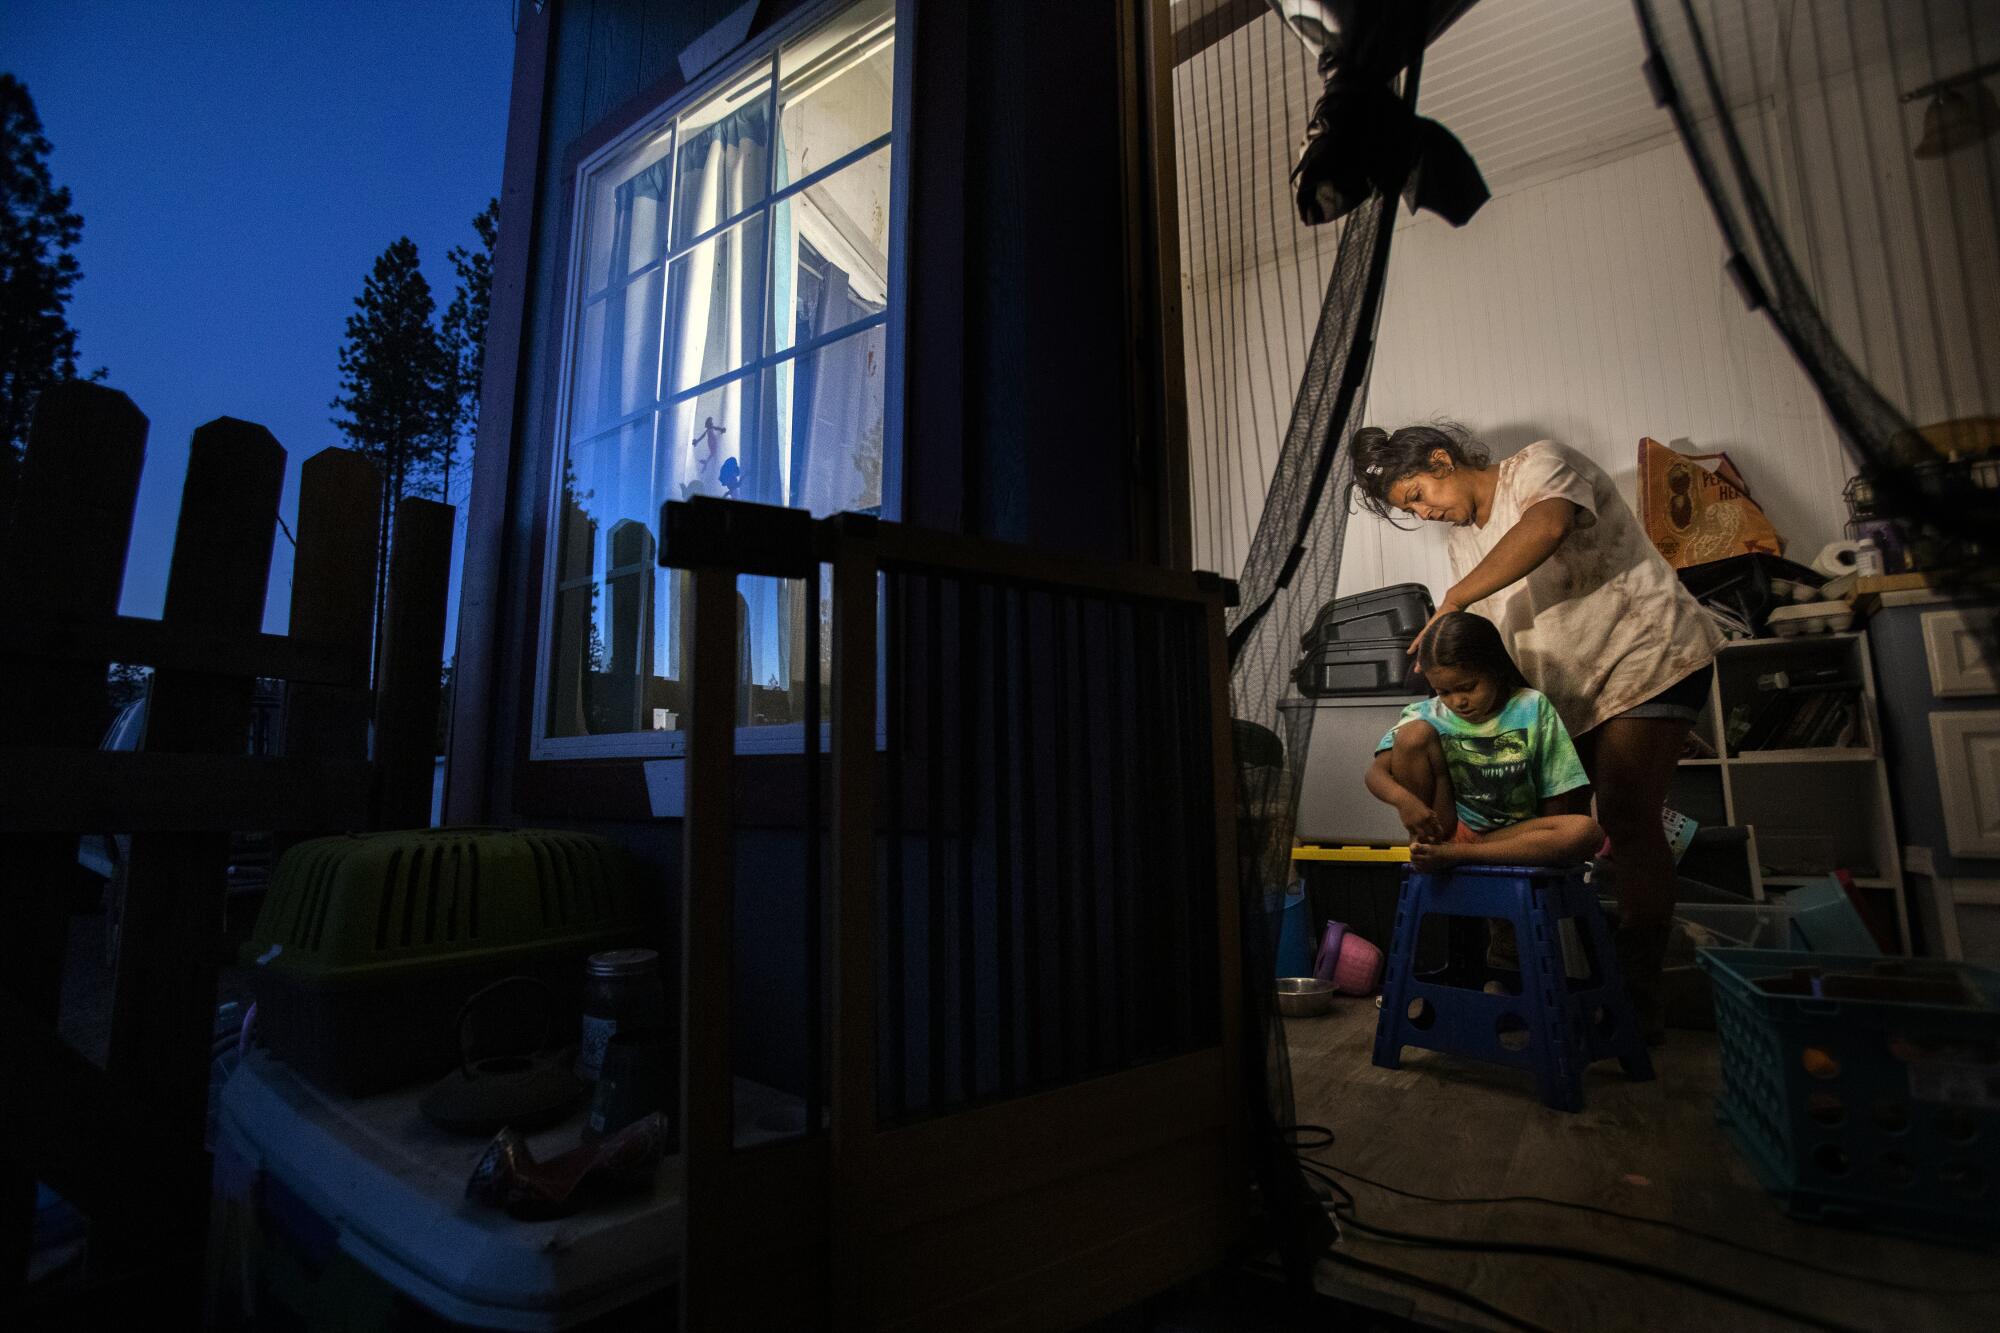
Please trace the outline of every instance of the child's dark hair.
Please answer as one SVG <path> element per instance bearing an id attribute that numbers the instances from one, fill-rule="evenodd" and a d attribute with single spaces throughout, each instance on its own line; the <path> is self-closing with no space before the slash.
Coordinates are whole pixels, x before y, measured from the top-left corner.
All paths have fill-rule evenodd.
<path id="1" fill-rule="evenodd" d="M 1510 655 L 1496 626 L 1484 617 L 1464 611 L 1452 611 L 1438 618 L 1418 650 L 1419 667 L 1428 675 L 1432 667 L 1441 666 L 1464 670 L 1502 682 L 1511 692 L 1529 685 Z"/>
<path id="2" fill-rule="evenodd" d="M 1454 422 L 1441 420 L 1429 424 L 1409 425 L 1392 432 L 1370 426 L 1357 430 L 1352 440 L 1353 476 L 1349 489 L 1362 508 L 1392 522 L 1396 513 L 1388 498 L 1390 487 L 1408 477 L 1433 471 L 1432 454 L 1442 449 L 1456 465 L 1480 468 L 1487 466 L 1488 454 L 1465 427 Z"/>

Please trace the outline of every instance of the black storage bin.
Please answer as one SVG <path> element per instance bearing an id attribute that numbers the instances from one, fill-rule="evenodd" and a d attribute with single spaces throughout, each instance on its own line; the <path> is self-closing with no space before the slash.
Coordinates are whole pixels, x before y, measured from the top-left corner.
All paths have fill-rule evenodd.
<path id="1" fill-rule="evenodd" d="M 1308 650 L 1327 644 L 1398 638 L 1406 645 L 1434 614 L 1434 607 L 1427 587 L 1417 583 L 1404 583 L 1335 599 L 1323 608 L 1301 640 L 1301 648 Z"/>
<path id="2" fill-rule="evenodd" d="M 1415 658 L 1407 652 L 1409 637 L 1331 642 L 1308 650 L 1293 677 L 1300 692 L 1309 697 L 1373 695 L 1419 695 L 1428 693 L 1415 669 Z"/>

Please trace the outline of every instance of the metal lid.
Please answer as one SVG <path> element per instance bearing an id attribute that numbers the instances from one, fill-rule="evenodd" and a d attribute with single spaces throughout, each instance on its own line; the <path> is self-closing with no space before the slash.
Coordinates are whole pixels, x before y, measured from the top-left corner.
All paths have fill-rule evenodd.
<path id="1" fill-rule="evenodd" d="M 628 948 L 601 952 L 590 956 L 586 967 L 590 975 L 601 977 L 629 976 L 655 971 L 658 965 L 659 955 L 656 950 L 644 948 Z"/>

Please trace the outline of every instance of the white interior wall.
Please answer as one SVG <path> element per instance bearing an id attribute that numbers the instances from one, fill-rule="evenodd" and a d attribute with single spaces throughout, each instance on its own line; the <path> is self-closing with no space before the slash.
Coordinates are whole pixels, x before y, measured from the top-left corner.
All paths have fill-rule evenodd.
<path id="1" fill-rule="evenodd" d="M 1441 415 L 1462 421 L 1500 457 L 1538 438 L 1556 438 L 1584 453 L 1619 481 L 1629 503 L 1634 501 L 1638 441 L 1646 435 L 1700 452 L 1727 451 L 1793 551 L 1809 556 L 1840 533 L 1847 466 L 1817 397 L 1764 316 L 1748 311 L 1721 267 L 1721 244 L 1681 145 L 1668 143 L 1499 198 L 1459 232 L 1433 219 L 1402 228 L 1395 243 L 1365 421 L 1389 428 Z M 1341 583 L 1344 592 L 1412 578 L 1430 583 L 1436 595 L 1450 585 L 1441 530 L 1418 537 L 1364 516 L 1351 527 Z"/>
<path id="2" fill-rule="evenodd" d="M 1551 114 L 1537 93 L 1511 116 L 1426 98 L 1426 109 L 1461 134 L 1487 171 L 1496 196 L 1466 229 L 1404 215 L 1398 227 L 1365 422 L 1389 427 L 1443 415 L 1465 422 L 1503 454 L 1548 435 L 1590 454 L 1631 492 L 1638 438 L 1647 435 L 1698 451 L 1729 451 L 1795 554 L 1807 558 L 1840 532 L 1848 464 L 1816 395 L 1762 315 L 1747 311 L 1722 271 L 1722 243 L 1670 121 L 1639 98 L 1637 36 L 1595 26 L 1563 50 L 1595 49 L 1598 64 L 1630 75 L 1602 78 L 1609 146 L 1592 159 L 1587 144 L 1565 141 L 1544 157 L 1519 147 L 1523 116 Z M 1831 19 L 1746 25 L 1731 81 L 1763 108 L 1745 123 L 1753 151 L 1783 164 L 1780 210 L 1837 335 L 1871 379 L 1917 422 L 2000 411 L 2000 166 L 2000 137 L 1932 163 L 1912 161 L 1923 106 L 1897 106 L 1897 89 L 1933 75 L 1892 65 L 1869 28 L 1917 0 L 1876 0 Z M 1259 515 L 1337 240 L 1336 229 L 1299 227 L 1281 189 L 1291 147 L 1272 127 L 1303 124 L 1316 84 L 1274 23 L 1260 19 L 1179 73 L 1184 295 L 1196 562 L 1232 574 L 1239 569 Z M 1435 48 L 1438 67 L 1467 66 L 1445 88 L 1483 86 L 1479 70 L 1530 58 L 1505 47 L 1507 34 L 1559 21 L 1602 26 L 1604 9 L 1570 0 L 1487 0 Z M 1397 532 L 1364 515 L 1351 525 L 1340 591 L 1416 579 L 1440 594 L 1449 583 L 1441 531 Z M 1939 311 L 1929 322 L 1887 318 L 1915 301 Z M 1952 72 L 1965 57 L 1947 41 L 1932 64 Z M 1829 79 L 1793 82 L 1793 71 L 1833 66 Z"/>
<path id="3" fill-rule="evenodd" d="M 1597 461 L 1631 493 L 1638 440 L 1647 435 L 1702 452 L 1728 451 L 1793 549 L 1811 554 L 1840 533 L 1846 464 L 1812 389 L 1762 316 L 1748 311 L 1721 268 L 1721 244 L 1682 148 L 1671 142 L 1498 197 L 1462 230 L 1428 217 L 1398 227 L 1363 421 L 1388 428 L 1444 416 L 1464 423 L 1501 456 L 1539 438 L 1557 438 Z M 1192 404 L 1198 562 L 1232 572 L 1239 568 L 1261 505 L 1291 397 L 1302 364 L 1327 257 L 1317 245 L 1300 256 L 1275 255 L 1247 274 L 1222 275 L 1186 292 L 1191 363 L 1223 349 L 1232 365 L 1206 416 Z M 1449 586 L 1442 529 L 1400 532 L 1364 514 L 1352 523 L 1341 576 L 1342 593 L 1407 580 L 1428 582 L 1436 596 Z"/>
<path id="4" fill-rule="evenodd" d="M 1798 179 L 1807 187 L 1803 198 L 1790 200 L 1787 230 L 1834 336 L 1870 381 L 1915 424 L 1982 415 L 2000 415 L 2000 135 L 1929 161 L 1913 157 L 1923 132 L 1924 102 L 1900 103 L 1899 93 L 1930 78 L 1929 72 L 1880 58 L 1798 87 L 1773 116 Z M 1986 23 L 1945 62 L 1951 69 L 2000 58 L 2000 3 L 1982 9 Z M 1848 206 L 1828 206 L 1844 195 Z"/>

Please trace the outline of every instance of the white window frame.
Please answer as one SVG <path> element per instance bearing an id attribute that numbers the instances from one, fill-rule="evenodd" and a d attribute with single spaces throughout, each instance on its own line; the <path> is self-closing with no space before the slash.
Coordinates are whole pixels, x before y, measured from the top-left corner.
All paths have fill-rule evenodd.
<path id="1" fill-rule="evenodd" d="M 562 327 L 555 404 L 545 478 L 548 482 L 535 651 L 529 760 L 534 761 L 618 758 L 677 759 L 685 754 L 685 732 L 648 730 L 576 736 L 549 736 L 549 701 L 560 524 L 558 474 L 567 455 L 573 356 L 582 306 L 589 181 L 598 168 L 642 138 L 660 132 L 681 113 L 775 56 L 778 46 L 839 12 L 852 0 L 827 0 L 801 9 L 745 45 L 579 162 L 571 179 Z M 915 0 L 893 0 L 895 32 L 890 131 L 890 211 L 887 309 L 879 321 L 885 330 L 884 415 L 881 516 L 899 520 L 902 507 L 906 311 L 909 282 L 907 252 L 911 157 L 908 150 Z M 803 754 L 804 723 L 737 727 L 735 751 L 740 754 Z M 876 324 L 871 318 L 834 334 L 751 359 L 728 376 L 749 375 Z M 769 209 L 868 153 L 859 151 L 771 192 L 750 212 Z M 830 743 L 830 723 L 822 723 L 822 753 Z M 658 262 L 665 273 L 670 248 Z M 718 234 L 740 218 L 704 234 Z"/>

